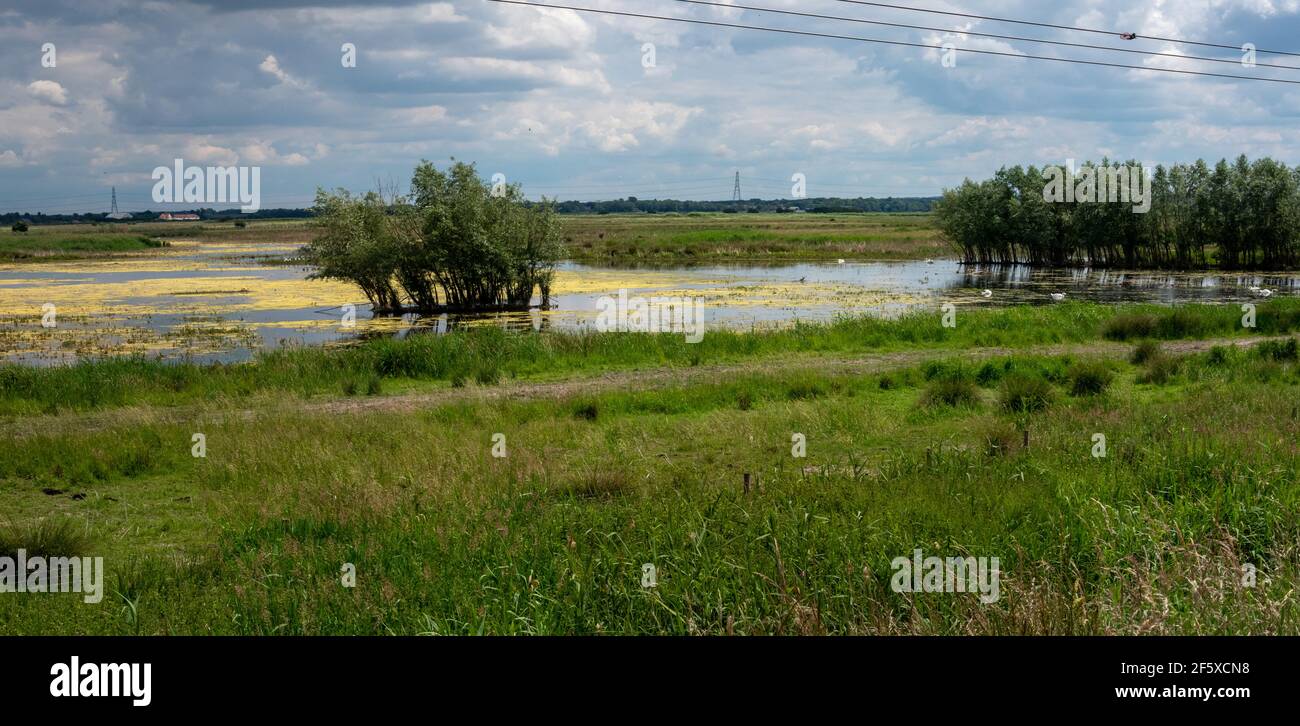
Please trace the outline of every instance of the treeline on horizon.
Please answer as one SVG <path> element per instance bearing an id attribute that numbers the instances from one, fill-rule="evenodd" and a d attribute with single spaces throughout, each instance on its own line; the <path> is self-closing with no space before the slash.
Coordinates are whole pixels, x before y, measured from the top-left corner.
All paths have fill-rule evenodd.
<path id="1" fill-rule="evenodd" d="M 219 210 L 208 208 L 199 209 L 133 212 L 128 219 L 108 219 L 108 213 L 49 214 L 39 213 L 23 213 L 13 212 L 0 214 L 0 223 L 7 227 L 19 221 L 23 221 L 33 225 L 54 224 L 126 224 L 159 220 L 161 214 L 196 214 L 204 221 L 305 218 L 313 216 L 313 210 L 292 208 L 261 209 L 256 212 L 244 213 L 236 209 Z"/>
<path id="2" fill-rule="evenodd" d="M 935 223 L 969 263 L 1148 268 L 1280 269 L 1300 264 L 1300 170 L 1266 157 L 1250 162 L 1243 154 L 1231 163 L 1222 159 L 1211 169 L 1204 160 L 1141 172 L 1142 185 L 1127 190 L 1131 198 L 1126 203 L 1104 193 L 1091 201 L 1076 201 L 1085 194 L 1071 193 L 1069 201 L 1047 201 L 1046 196 L 1057 196 L 1049 186 L 1062 167 L 1003 167 L 992 178 L 978 183 L 967 179 L 959 188 L 948 190 L 934 206 Z M 1139 162 L 1113 163 L 1105 159 L 1099 164 L 1085 163 L 1066 183 L 1086 184 L 1086 178 L 1141 170 Z M 1134 195 L 1147 195 L 1139 205 Z M 1150 204 L 1145 213 L 1133 209 Z"/>
<path id="3" fill-rule="evenodd" d="M 720 212 L 725 213 L 786 213 L 796 209 L 810 213 L 830 213 L 875 212 L 886 213 L 929 212 L 939 197 L 838 198 L 832 197 L 793 199 L 753 199 L 737 201 L 687 201 L 667 199 L 640 199 L 636 197 L 628 197 L 624 199 L 603 201 L 555 201 L 553 207 L 562 214 L 662 213 Z"/>
<path id="4" fill-rule="evenodd" d="M 602 201 L 553 201 L 550 206 L 561 214 L 660 213 L 718 212 L 727 213 L 777 213 L 790 212 L 796 208 L 809 213 L 881 212 L 885 213 L 928 212 L 938 197 L 922 198 L 814 198 L 791 200 L 702 201 L 650 200 L 629 197 L 625 199 Z M 108 213 L 53 214 L 8 212 L 0 215 L 0 224 L 8 226 L 21 220 L 34 225 L 80 223 L 123 223 L 156 221 L 163 212 L 145 211 L 133 213 L 129 220 L 108 220 Z M 263 209 L 253 213 L 243 213 L 236 209 L 217 210 L 208 208 L 186 210 L 167 210 L 171 213 L 197 213 L 202 221 L 217 221 L 263 219 L 307 218 L 314 216 L 314 210 L 291 208 Z"/>

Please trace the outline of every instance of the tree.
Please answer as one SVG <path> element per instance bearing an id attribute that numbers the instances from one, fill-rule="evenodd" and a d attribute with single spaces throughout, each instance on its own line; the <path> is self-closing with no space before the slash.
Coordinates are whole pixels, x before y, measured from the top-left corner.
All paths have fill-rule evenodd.
<path id="1" fill-rule="evenodd" d="M 359 286 L 377 313 L 397 312 L 403 308 L 402 301 L 393 283 L 393 273 L 396 263 L 396 251 L 392 242 L 391 226 L 387 214 L 387 204 L 378 193 L 371 192 L 361 197 L 354 197 L 344 189 L 331 194 L 318 189 L 314 208 L 321 231 L 306 248 L 305 255 L 318 269 L 308 277 L 350 281 Z"/>
<path id="2" fill-rule="evenodd" d="M 992 179 L 978 183 L 966 180 L 959 188 L 948 190 L 934 206 L 935 220 L 946 238 L 958 246 L 966 262 L 1181 268 L 1206 265 L 1211 248 L 1220 268 L 1283 268 L 1300 263 L 1300 171 L 1265 157 L 1252 163 L 1243 156 L 1230 163 L 1223 159 L 1211 169 L 1204 161 L 1158 168 L 1150 178 L 1137 161 L 1084 163 L 1075 178 L 1018 167 L 1000 169 Z M 1138 185 L 1150 180 L 1147 212 L 1136 214 Z M 1073 186 L 1074 196 L 1055 193 Z M 1090 189 L 1094 197 L 1079 196 Z"/>
<path id="3" fill-rule="evenodd" d="M 18 233 L 24 233 L 28 231 L 29 227 L 27 223 L 21 220 L 16 222 L 12 225 L 11 230 Z"/>
<path id="4" fill-rule="evenodd" d="M 319 267 L 314 276 L 352 281 L 362 289 L 377 312 L 461 310 L 526 309 L 537 292 L 543 306 L 549 305 L 554 268 L 562 255 L 561 234 L 554 208 L 548 201 L 529 205 L 517 185 L 492 187 L 479 178 L 473 165 L 456 161 L 445 173 L 426 161 L 415 167 L 409 196 L 373 192 L 356 199 L 343 190 L 331 194 L 318 190 L 316 212 L 323 232 L 307 247 L 307 257 Z"/>

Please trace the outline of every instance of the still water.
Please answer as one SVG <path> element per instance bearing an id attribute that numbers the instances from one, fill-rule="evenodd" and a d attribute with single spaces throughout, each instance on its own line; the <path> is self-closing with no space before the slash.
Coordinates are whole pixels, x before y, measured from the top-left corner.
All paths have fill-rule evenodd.
<path id="1" fill-rule="evenodd" d="M 1234 302 L 1256 298 L 1249 287 L 1269 288 L 1279 297 L 1300 294 L 1300 272 L 1258 274 L 1176 273 L 963 265 L 955 261 L 804 263 L 773 266 L 722 264 L 669 268 L 613 268 L 564 263 L 557 272 L 551 309 L 475 316 L 374 318 L 356 289 L 346 283 L 308 279 L 311 268 L 269 263 L 295 251 L 293 245 L 180 242 L 163 251 L 116 259 L 0 265 L 0 359 L 44 366 L 98 355 L 129 354 L 230 362 L 248 359 L 258 349 L 288 345 L 338 344 L 366 335 L 407 335 L 414 331 L 442 332 L 463 324 L 577 330 L 594 325 L 598 298 L 625 290 L 632 296 L 687 296 L 703 299 L 707 327 L 751 328 L 830 319 L 843 314 L 895 315 L 913 309 L 935 309 L 942 304 L 993 306 L 1051 303 L 1051 293 L 1066 293 L 1067 299 L 1109 302 Z M 355 305 L 355 326 L 344 325 L 344 310 Z"/>

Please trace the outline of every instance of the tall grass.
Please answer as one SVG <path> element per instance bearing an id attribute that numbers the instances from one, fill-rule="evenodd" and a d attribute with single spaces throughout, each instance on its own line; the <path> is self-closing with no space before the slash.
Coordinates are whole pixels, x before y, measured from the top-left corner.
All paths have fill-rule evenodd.
<path id="1" fill-rule="evenodd" d="M 29 258 L 65 258 L 87 253 L 98 254 L 137 251 L 164 246 L 164 242 L 149 236 L 139 234 L 89 233 L 62 235 L 48 233 L 30 232 L 26 234 L 17 234 L 0 237 L 0 259 L 19 260 Z"/>
<path id="2" fill-rule="evenodd" d="M 1292 411 L 1300 388 L 1296 362 L 1236 349 L 1188 358 L 1180 373 L 1159 391 L 1132 383 L 1137 370 L 1124 366 L 1112 385 L 1125 395 L 1089 400 L 1062 399 L 1052 410 L 1024 413 L 954 408 L 913 421 L 926 370 L 893 373 L 894 386 L 881 387 L 877 377 L 816 371 L 741 375 L 663 389 L 578 392 L 558 400 L 456 402 L 409 413 L 340 415 L 274 411 L 210 423 L 208 459 L 191 459 L 187 450 L 192 424 L 131 418 L 100 432 L 70 426 L 51 437 L 7 441 L 0 460 L 39 462 L 29 476 L 2 475 L 8 503 L 31 521 L 68 503 L 38 491 L 58 471 L 129 446 L 176 448 L 181 454 L 102 480 L 77 512 L 94 535 L 91 552 L 106 548 L 109 588 L 131 607 L 87 606 L 74 596 L 0 597 L 0 629 L 10 633 L 447 634 L 753 634 L 1296 633 L 1300 506 L 1300 422 Z M 893 592 L 891 560 L 919 547 L 934 555 L 999 556 L 1002 598 L 985 606 L 970 594 Z M 1066 359 L 1022 356 L 990 361 L 992 369 L 1017 372 L 1070 370 Z M 1103 430 L 1111 443 L 1106 459 L 1090 456 L 1088 435 Z M 808 434 L 807 457 L 790 457 L 791 430 Z M 508 436 L 509 457 L 491 457 L 492 433 Z M 166 545 L 178 531 L 196 539 L 177 556 Z M 1011 423 L 1023 418 L 1034 438 L 1025 449 Z M 341 564 L 356 565 L 356 588 L 340 584 Z M 1258 586 L 1241 586 L 1244 564 L 1259 568 Z M 645 563 L 657 568 L 656 587 L 640 584 Z M 1277 365 L 1281 376 L 1265 386 L 1256 373 Z M 742 490 L 741 472 L 754 475 L 751 492 Z M 1036 379 L 1057 390 L 1069 382 Z"/>
<path id="3" fill-rule="evenodd" d="M 1016 347 L 1112 339 L 1124 340 L 1135 334 L 1127 319 L 1153 320 L 1139 329 L 1143 337 L 1172 338 L 1284 333 L 1300 329 L 1300 301 L 1280 298 L 1259 306 L 1256 329 L 1241 329 L 1239 312 L 1234 306 L 1196 305 L 1168 309 L 1153 305 L 1109 306 L 1085 303 L 968 311 L 956 329 L 942 327 L 936 315 L 919 311 L 894 320 L 851 316 L 826 324 L 801 323 L 787 329 L 764 331 L 711 330 L 696 345 L 675 334 L 511 332 L 495 328 L 478 328 L 441 335 L 414 335 L 401 339 L 376 339 L 340 348 L 295 348 L 266 351 L 250 363 L 233 365 L 163 362 L 139 357 L 97 358 L 62 367 L 38 368 L 0 364 L 0 413 L 102 408 L 139 403 L 173 403 L 219 397 L 243 397 L 262 391 L 290 392 L 306 396 L 360 389 L 376 393 L 371 378 L 493 384 L 505 379 L 532 378 L 650 366 L 692 366 L 729 363 L 785 354 L 848 355 L 917 348 L 956 349 L 984 346 Z"/>
<path id="4" fill-rule="evenodd" d="M 90 542 L 85 526 L 69 518 L 44 519 L 29 525 L 10 522 L 0 522 L 0 557 L 16 558 L 20 549 L 28 557 L 57 557 L 78 556 L 86 552 Z"/>

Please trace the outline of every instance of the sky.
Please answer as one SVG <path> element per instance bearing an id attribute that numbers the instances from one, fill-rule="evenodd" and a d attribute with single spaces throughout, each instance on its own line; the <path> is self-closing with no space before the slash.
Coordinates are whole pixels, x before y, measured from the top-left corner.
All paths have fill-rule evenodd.
<path id="1" fill-rule="evenodd" d="M 309 206 L 316 188 L 404 189 L 417 162 L 473 161 L 485 179 L 499 173 L 530 197 L 730 199 L 738 171 L 744 198 L 790 198 L 799 173 L 809 196 L 931 196 L 968 178 L 985 178 L 1006 164 L 1062 164 L 1067 159 L 1136 159 L 1150 165 L 1249 155 L 1300 164 L 1300 85 L 1192 76 L 956 52 L 945 65 L 944 51 L 465 0 L 427 3 L 308 2 L 299 0 L 182 2 L 6 0 L 0 17 L 0 212 L 105 212 L 114 186 L 123 212 L 195 207 L 154 202 L 152 170 L 183 158 L 185 165 L 259 167 L 263 208 Z M 1300 0 L 1094 0 L 1090 2 L 895 0 L 897 4 L 1066 25 L 1300 53 Z M 1300 71 L 1071 48 L 657 0 L 566 0 L 558 4 L 918 43 L 1300 80 Z M 933 27 L 1239 59 L 1241 52 L 942 16 L 829 0 L 720 0 L 721 4 L 782 9 Z M 1300 56 L 1260 55 L 1257 61 L 1300 66 Z M 354 68 L 345 64 L 345 43 L 356 48 Z"/>

